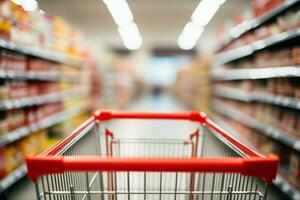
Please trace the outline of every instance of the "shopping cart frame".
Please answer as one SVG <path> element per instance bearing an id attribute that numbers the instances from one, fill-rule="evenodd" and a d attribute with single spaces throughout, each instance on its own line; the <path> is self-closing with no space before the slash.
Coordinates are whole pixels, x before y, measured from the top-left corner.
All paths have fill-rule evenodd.
<path id="1" fill-rule="evenodd" d="M 201 112 L 162 113 L 128 112 L 123 112 L 103 110 L 99 110 L 66 138 L 60 142 L 41 156 L 32 155 L 27 157 L 26 161 L 28 172 L 28 176 L 32 181 L 36 182 L 38 178 L 44 175 L 55 174 L 59 174 L 67 172 L 97 172 L 101 171 L 110 172 L 182 172 L 194 173 L 196 172 L 211 173 L 238 173 L 242 175 L 249 176 L 258 177 L 268 184 L 271 184 L 276 177 L 279 160 L 277 156 L 271 154 L 265 157 L 259 154 L 238 141 L 212 121 L 208 119 L 205 113 Z M 57 156 L 60 151 L 68 146 L 70 142 L 80 135 L 85 128 L 97 122 L 107 122 L 113 119 L 148 119 L 171 120 L 185 120 L 198 123 L 212 130 L 221 137 L 225 139 L 232 145 L 241 151 L 246 157 L 224 157 L 220 158 L 208 157 L 198 158 L 194 157 L 188 158 L 120 158 L 92 156 Z M 196 132 L 190 136 L 191 138 L 202 133 Z M 106 131 L 106 134 L 110 135 L 110 131 Z"/>

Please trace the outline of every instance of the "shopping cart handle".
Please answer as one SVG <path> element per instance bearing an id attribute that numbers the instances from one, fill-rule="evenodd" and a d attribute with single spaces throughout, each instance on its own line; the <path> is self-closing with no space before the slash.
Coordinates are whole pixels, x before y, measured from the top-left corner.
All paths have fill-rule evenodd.
<path id="1" fill-rule="evenodd" d="M 100 121 L 105 121 L 113 119 L 153 119 L 180 120 L 184 120 L 197 121 L 203 124 L 204 123 L 206 122 L 207 117 L 206 113 L 202 112 L 186 112 L 170 113 L 166 113 L 136 112 L 129 112 L 117 111 L 103 110 L 99 110 L 94 113 L 95 118 Z"/>
<path id="2" fill-rule="evenodd" d="M 41 176 L 55 173 L 74 172 L 110 171 L 141 172 L 191 172 L 214 173 L 238 173 L 249 176 L 255 176 L 260 177 L 268 183 L 272 183 L 276 176 L 278 163 L 278 157 L 271 155 L 265 158 L 254 157 L 250 158 L 214 158 L 210 157 L 200 158 L 113 158 L 109 157 L 105 158 L 96 156 L 56 156 L 40 157 L 28 156 L 26 160 L 28 171 L 28 177 L 34 181 Z"/>

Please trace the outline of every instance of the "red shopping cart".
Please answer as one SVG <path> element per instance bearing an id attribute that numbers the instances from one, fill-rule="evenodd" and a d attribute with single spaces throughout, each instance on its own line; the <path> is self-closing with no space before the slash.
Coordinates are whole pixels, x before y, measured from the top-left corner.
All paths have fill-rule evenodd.
<path id="1" fill-rule="evenodd" d="M 266 199 L 268 186 L 276 176 L 278 162 L 278 158 L 274 155 L 262 156 L 232 137 L 213 122 L 203 113 L 196 112 L 180 113 L 139 113 L 98 111 L 89 119 L 66 138 L 41 156 L 27 156 L 28 177 L 35 182 L 37 199 L 70 200 L 116 200 L 125 199 L 132 200 L 137 199 L 152 200 L 171 199 L 206 200 L 223 199 L 230 200 L 243 199 L 247 200 L 254 199 Z M 173 120 L 185 120 L 196 123 L 199 127 L 185 139 L 174 139 L 170 140 L 158 139 L 140 139 L 116 138 L 108 127 L 110 121 L 117 119 L 144 119 Z"/>

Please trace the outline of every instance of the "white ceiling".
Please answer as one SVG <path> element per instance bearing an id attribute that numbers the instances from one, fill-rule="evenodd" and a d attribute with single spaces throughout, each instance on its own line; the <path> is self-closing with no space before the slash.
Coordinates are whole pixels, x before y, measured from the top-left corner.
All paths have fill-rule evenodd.
<path id="1" fill-rule="evenodd" d="M 176 47 L 176 41 L 184 26 L 188 22 L 193 11 L 198 4 L 200 0 L 127 0 L 144 41 L 143 47 Z M 84 32 L 86 37 L 91 41 L 94 46 L 111 47 L 123 47 L 122 42 L 117 32 L 116 26 L 102 0 L 60 0 L 56 1 L 50 0 L 38 0 L 40 8 L 45 11 L 62 17 L 74 25 L 78 27 Z M 219 26 L 223 24 L 226 20 L 230 19 L 237 13 L 241 11 L 250 9 L 251 0 L 227 0 L 209 24 L 199 41 L 198 48 L 202 50 L 210 50 L 215 44 L 216 39 L 215 34 Z"/>

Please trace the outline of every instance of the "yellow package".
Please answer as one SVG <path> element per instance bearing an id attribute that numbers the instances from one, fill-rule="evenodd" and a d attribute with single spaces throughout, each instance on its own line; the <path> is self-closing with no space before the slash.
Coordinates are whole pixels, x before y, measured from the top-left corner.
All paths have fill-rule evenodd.
<path id="1" fill-rule="evenodd" d="M 7 172 L 9 173 L 11 172 L 21 165 L 24 161 L 24 156 L 22 152 L 18 147 L 18 145 L 14 143 L 15 144 L 8 145 L 10 146 L 5 147 L 4 151 L 5 157 L 5 167 Z"/>

